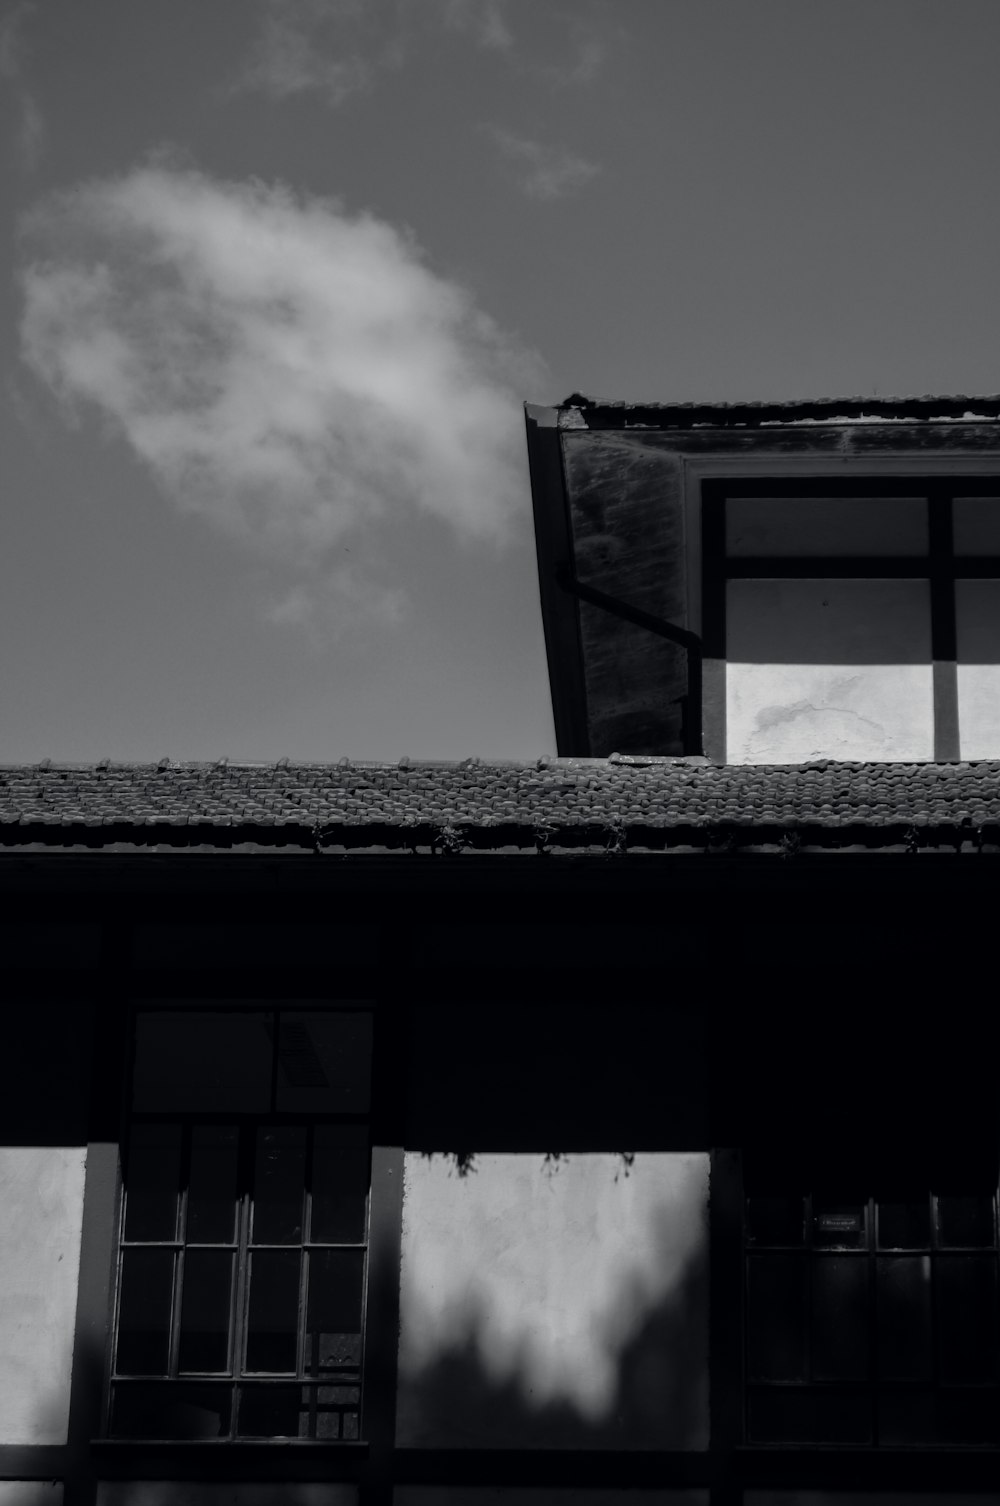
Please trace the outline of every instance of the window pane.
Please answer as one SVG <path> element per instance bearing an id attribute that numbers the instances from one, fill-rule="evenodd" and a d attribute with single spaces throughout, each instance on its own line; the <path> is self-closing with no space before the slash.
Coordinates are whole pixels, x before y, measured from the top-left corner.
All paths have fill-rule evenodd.
<path id="1" fill-rule="evenodd" d="M 906 1256 L 902 1257 L 879 1257 L 877 1261 L 877 1314 L 879 1374 L 884 1380 L 917 1380 L 930 1378 L 931 1357 L 930 1256 Z"/>
<path id="2" fill-rule="evenodd" d="M 748 1427 L 751 1442 L 824 1443 L 866 1443 L 870 1441 L 870 1404 L 867 1390 L 848 1391 L 832 1388 L 752 1387 L 748 1399 Z"/>
<path id="3" fill-rule="evenodd" d="M 955 553 L 959 555 L 1000 554 L 1000 497 L 955 497 L 953 504 L 953 540 Z"/>
<path id="4" fill-rule="evenodd" d="M 994 1241 L 992 1197 L 965 1196 L 961 1197 L 942 1196 L 937 1198 L 937 1222 L 939 1243 L 948 1247 L 991 1247 Z"/>
<path id="5" fill-rule="evenodd" d="M 364 1254 L 362 1250 L 341 1250 L 311 1251 L 309 1258 L 309 1287 L 308 1316 L 304 1365 L 309 1372 L 360 1364 Z"/>
<path id="6" fill-rule="evenodd" d="M 880 1248 L 926 1247 L 930 1240 L 929 1198 L 925 1195 L 921 1198 L 905 1202 L 879 1202 L 877 1211 L 878 1241 Z"/>
<path id="7" fill-rule="evenodd" d="M 176 1215 L 180 1160 L 181 1134 L 179 1126 L 137 1124 L 132 1127 L 129 1143 L 126 1179 L 125 1239 L 142 1241 L 170 1241 L 176 1237 Z"/>
<path id="8" fill-rule="evenodd" d="M 928 552 L 927 503 L 923 498 L 874 497 L 737 498 L 727 500 L 727 552 L 733 556 L 768 555 L 786 556 L 799 555 L 915 555 Z"/>
<path id="9" fill-rule="evenodd" d="M 279 1110 L 300 1113 L 366 1113 L 369 1107 L 372 1036 L 372 1015 L 366 1012 L 300 1011 L 282 1011 L 280 1018 L 277 1105 Z"/>
<path id="10" fill-rule="evenodd" d="M 747 1229 L 749 1241 L 756 1244 L 787 1245 L 802 1245 L 804 1229 L 804 1206 L 802 1197 L 752 1197 L 747 1200 Z"/>
<path id="11" fill-rule="evenodd" d="M 246 1385 L 241 1388 L 238 1434 L 242 1436 L 255 1437 L 310 1437 L 309 1388 L 298 1386 L 258 1386 Z"/>
<path id="12" fill-rule="evenodd" d="M 312 1220 L 311 1237 L 314 1242 L 359 1243 L 365 1239 L 367 1198 L 370 1176 L 367 1131 L 361 1128 L 319 1125 L 314 1130 L 312 1185 Z"/>
<path id="13" fill-rule="evenodd" d="M 1000 1394 L 993 1388 L 971 1388 L 941 1389 L 936 1398 L 937 1429 L 937 1442 L 958 1446 L 996 1444 L 1000 1443 Z"/>
<path id="14" fill-rule="evenodd" d="M 805 1378 L 805 1306 L 803 1258 L 795 1255 L 770 1255 L 750 1258 L 748 1262 L 748 1361 L 750 1377 L 773 1380 L 793 1380 Z"/>
<path id="15" fill-rule="evenodd" d="M 935 1269 L 938 1309 L 941 1377 L 945 1381 L 986 1381 L 994 1379 L 996 1374 L 997 1318 L 996 1267 L 993 1256 L 950 1256 L 936 1260 Z"/>
<path id="16" fill-rule="evenodd" d="M 812 1377 L 819 1380 L 864 1379 L 868 1374 L 868 1280 L 867 1259 L 830 1256 L 814 1260 L 811 1265 Z"/>
<path id="17" fill-rule="evenodd" d="M 867 1244 L 867 1204 L 862 1201 L 829 1202 L 818 1198 L 814 1201 L 813 1214 L 813 1244 L 827 1248 L 865 1248 Z"/>
<path id="18" fill-rule="evenodd" d="M 284 1244 L 302 1242 L 306 1132 L 303 1126 L 278 1126 L 258 1129 L 254 1193 L 253 1238 L 255 1243 Z"/>
<path id="19" fill-rule="evenodd" d="M 733 763 L 797 762 L 826 757 L 865 760 L 920 760 L 934 757 L 929 582 L 922 580 L 836 580 L 732 580 L 727 585 L 727 759 Z"/>
<path id="20" fill-rule="evenodd" d="M 934 1442 L 936 1429 L 934 1399 L 932 1391 L 915 1388 L 893 1390 L 888 1388 L 879 1392 L 878 1438 L 881 1445 L 889 1446 L 926 1445 Z"/>
<path id="21" fill-rule="evenodd" d="M 112 1436 L 125 1438 L 186 1440 L 225 1437 L 229 1436 L 231 1409 L 231 1387 L 224 1385 L 205 1385 L 171 1381 L 160 1383 L 119 1384 L 114 1387 L 110 1429 Z"/>
<path id="22" fill-rule="evenodd" d="M 266 1112 L 270 1109 L 273 1017 L 267 1012 L 199 1011 L 142 1011 L 136 1018 L 133 1105 L 138 1112 Z"/>
<path id="23" fill-rule="evenodd" d="M 1000 756 L 1000 580 L 956 580 L 957 677 L 961 755 L 963 759 L 995 758 Z"/>
<path id="24" fill-rule="evenodd" d="M 192 1243 L 229 1242 L 234 1238 L 235 1212 L 237 1185 L 238 1132 L 234 1126 L 195 1126 L 192 1133 L 191 1161 L 187 1216 L 187 1240 Z"/>
<path id="25" fill-rule="evenodd" d="M 170 1250 L 142 1249 L 126 1249 L 123 1254 L 119 1309 L 116 1369 L 121 1374 L 166 1374 L 168 1367 L 170 1318 L 173 1279 L 174 1255 Z"/>
<path id="26" fill-rule="evenodd" d="M 184 1255 L 182 1309 L 179 1355 L 179 1368 L 183 1371 L 225 1371 L 229 1369 L 229 1328 L 233 1256 L 224 1251 L 188 1249 Z"/>
<path id="27" fill-rule="evenodd" d="M 246 1350 L 246 1370 L 262 1372 L 294 1372 L 296 1368 L 299 1295 L 300 1255 L 298 1251 L 257 1251 L 250 1257 L 250 1293 Z"/>

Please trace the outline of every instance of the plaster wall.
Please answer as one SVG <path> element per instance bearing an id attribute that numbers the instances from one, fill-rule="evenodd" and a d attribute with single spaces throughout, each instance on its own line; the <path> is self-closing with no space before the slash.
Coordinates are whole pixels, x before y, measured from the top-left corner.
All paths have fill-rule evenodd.
<path id="1" fill-rule="evenodd" d="M 727 593 L 726 758 L 731 763 L 787 763 L 819 758 L 894 761 L 934 758 L 933 689 L 928 582 L 904 580 L 771 580 L 731 580 Z"/>
<path id="2" fill-rule="evenodd" d="M 638 1153 L 631 1162 L 614 1153 L 594 1152 L 547 1158 L 538 1153 L 478 1155 L 464 1176 L 449 1156 L 408 1154 L 405 1160 L 397 1446 L 704 1449 L 708 1446 L 707 1315 L 707 1213 L 709 1161 L 707 1153 Z"/>
<path id="3" fill-rule="evenodd" d="M 956 622 L 958 659 L 957 674 L 960 750 L 963 759 L 1000 758 L 1000 580 L 969 579 L 956 582 Z"/>
<path id="4" fill-rule="evenodd" d="M 411 1487 L 396 1487 L 393 1496 L 393 1506 L 708 1506 L 708 1492 L 699 1490 L 618 1489 L 611 1488 L 583 1489 L 577 1487 L 549 1488 L 515 1487 Z"/>
<path id="5" fill-rule="evenodd" d="M 0 1506 L 62 1506 L 63 1496 L 63 1485 L 61 1481 L 31 1481 L 0 1481 Z"/>
<path id="6" fill-rule="evenodd" d="M 83 1147 L 0 1146 L 0 1205 L 4 1213 L 0 1247 L 0 1444 L 61 1444 L 66 1442 L 79 1265 L 86 1153 Z"/>
<path id="7" fill-rule="evenodd" d="M 224 1483 L 153 1481 L 104 1481 L 99 1483 L 96 1496 L 97 1506 L 357 1506 L 358 1493 L 355 1485 L 340 1483 L 262 1483 L 236 1482 Z M 0 1498 L 0 1506 L 7 1505 Z"/>

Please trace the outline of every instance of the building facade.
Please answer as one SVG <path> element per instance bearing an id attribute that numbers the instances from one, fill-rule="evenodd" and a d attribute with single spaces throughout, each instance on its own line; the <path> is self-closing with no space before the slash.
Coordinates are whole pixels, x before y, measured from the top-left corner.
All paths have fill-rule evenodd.
<path id="1" fill-rule="evenodd" d="M 0 1144 L 0 1505 L 394 1506 L 827 1506 L 1000 1500 L 996 1066 L 988 947 L 1000 850 L 1000 764 L 994 738 L 1000 568 L 1000 405 L 927 403 L 861 413 L 844 404 L 783 409 L 629 409 L 576 401 L 527 414 L 541 588 L 560 755 L 532 763 L 31 766 L 0 769 L 0 874 L 7 1030 Z"/>

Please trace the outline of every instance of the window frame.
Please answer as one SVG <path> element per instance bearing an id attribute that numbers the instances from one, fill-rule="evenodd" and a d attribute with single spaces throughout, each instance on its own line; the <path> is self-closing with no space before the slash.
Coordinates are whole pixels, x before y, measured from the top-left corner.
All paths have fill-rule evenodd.
<path id="1" fill-rule="evenodd" d="M 129 1013 L 129 1046 L 122 1134 L 121 1184 L 117 1202 L 101 1438 L 116 1447 L 166 1448 L 207 1446 L 230 1451 L 269 1443 L 340 1452 L 367 1446 L 369 1410 L 366 1383 L 369 1294 L 373 1244 L 384 1238 L 384 1211 L 377 1208 L 376 1176 L 385 1176 L 385 1154 L 377 1155 L 372 1132 L 376 1014 L 375 1000 L 301 997 L 164 999 L 149 997 L 134 1000 Z M 204 1011 L 271 1016 L 272 1040 L 270 1103 L 268 1111 L 136 1110 L 132 1102 L 137 1020 L 146 1013 L 189 1015 Z M 302 1220 L 299 1242 L 260 1246 L 299 1253 L 299 1274 L 295 1373 L 248 1371 L 244 1362 L 249 1325 L 249 1266 L 257 1243 L 252 1236 L 254 1150 L 258 1132 L 266 1127 L 305 1127 L 308 1160 L 304 1169 Z M 195 1125 L 223 1125 L 237 1128 L 239 1161 L 233 1239 L 222 1244 L 233 1253 L 233 1272 L 230 1286 L 229 1363 L 227 1372 L 181 1372 L 177 1363 L 182 1310 L 184 1251 L 220 1247 L 218 1242 L 196 1243 L 187 1239 L 186 1212 L 190 1143 Z M 369 1100 L 361 1111 L 323 1112 L 277 1107 L 280 1014 L 361 1014 L 369 1019 L 374 1037 L 369 1058 Z M 304 1371 L 303 1334 L 308 1321 L 307 1271 L 312 1250 L 359 1248 L 363 1251 L 360 1321 L 360 1350 L 356 1382 Z M 116 1370 L 124 1254 L 130 1248 L 165 1248 L 174 1251 L 168 1331 L 168 1367 L 166 1373 L 139 1377 Z M 316 1127 L 326 1125 L 363 1129 L 367 1149 L 367 1188 L 364 1201 L 364 1238 L 353 1242 L 307 1239 L 313 1197 L 309 1182 Z M 181 1133 L 181 1152 L 173 1239 L 148 1241 L 126 1239 L 128 1159 L 133 1124 L 177 1125 Z M 138 1384 L 227 1388 L 230 1399 L 229 1432 L 218 1437 L 115 1432 L 112 1424 L 115 1389 Z M 314 1426 L 321 1387 L 357 1386 L 356 1427 L 336 1438 L 286 1433 L 239 1432 L 238 1409 L 244 1388 L 295 1387 L 312 1392 L 307 1412 Z"/>
<path id="2" fill-rule="evenodd" d="M 1000 496 L 1000 474 L 939 473 L 934 469 L 865 473 L 853 468 L 843 472 L 810 470 L 806 475 L 779 470 L 697 478 L 700 513 L 697 531 L 700 557 L 695 572 L 706 678 L 703 706 L 703 742 L 706 755 L 715 762 L 727 763 L 726 636 L 726 589 L 730 579 L 901 579 L 929 581 L 934 743 L 931 763 L 961 760 L 957 672 L 956 583 L 964 579 L 1000 579 L 1000 554 L 956 555 L 953 538 L 953 505 L 955 497 Z M 726 501 L 739 498 L 846 498 L 852 496 L 925 498 L 928 509 L 928 552 L 891 555 L 729 555 L 726 546 Z"/>
<path id="3" fill-rule="evenodd" d="M 915 1186 L 908 1201 L 925 1203 L 927 1214 L 926 1238 L 902 1243 L 883 1243 L 880 1237 L 881 1206 L 900 1199 L 881 1198 L 869 1179 L 868 1197 L 852 1200 L 862 1211 L 863 1237 L 855 1243 L 815 1237 L 817 1191 L 798 1187 L 776 1197 L 801 1202 L 801 1240 L 760 1239 L 752 1235 L 751 1199 L 770 1195 L 743 1187 L 741 1274 L 742 1302 L 741 1346 L 743 1358 L 741 1390 L 743 1444 L 754 1451 L 794 1448 L 847 1447 L 871 1455 L 898 1448 L 997 1450 L 1000 1446 L 1000 1243 L 998 1239 L 998 1191 L 994 1174 L 992 1192 L 958 1193 L 980 1201 L 991 1200 L 991 1240 L 962 1243 L 941 1238 L 939 1213 L 943 1193 L 933 1191 L 934 1178 L 927 1178 L 918 1198 Z M 753 1372 L 750 1283 L 753 1264 L 765 1262 L 770 1255 L 800 1262 L 803 1375 L 799 1379 L 768 1377 Z M 968 1258 L 991 1262 L 993 1299 L 992 1376 L 978 1379 L 948 1375 L 942 1357 L 941 1270 Z M 816 1316 L 813 1304 L 814 1273 L 820 1262 L 841 1259 L 856 1262 L 864 1271 L 864 1375 L 834 1377 L 813 1375 L 812 1332 Z M 911 1377 L 880 1373 L 880 1264 L 907 1258 L 927 1261 L 928 1347 L 926 1375 Z M 790 1392 L 806 1397 L 845 1395 L 866 1404 L 868 1441 L 858 1438 L 753 1436 L 751 1399 Z M 888 1430 L 882 1409 L 889 1398 L 908 1394 L 928 1405 L 930 1418 L 945 1431 L 947 1424 L 941 1398 L 977 1393 L 992 1399 L 997 1415 L 993 1437 L 964 1440 L 946 1437 L 881 1438 Z M 838 1198 L 818 1196 L 829 1204 Z"/>

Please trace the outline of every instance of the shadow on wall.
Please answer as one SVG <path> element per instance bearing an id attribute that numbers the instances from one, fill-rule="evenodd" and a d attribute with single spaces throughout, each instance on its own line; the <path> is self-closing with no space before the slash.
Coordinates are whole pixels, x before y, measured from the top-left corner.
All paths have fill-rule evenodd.
<path id="1" fill-rule="evenodd" d="M 621 1311 L 647 1309 L 616 1352 L 613 1382 L 607 1404 L 589 1413 L 568 1396 L 536 1395 L 532 1382 L 529 1356 L 502 1374 L 490 1373 L 488 1312 L 483 1303 L 469 1303 L 462 1339 L 445 1345 L 419 1369 L 401 1378 L 396 1445 L 410 1447 L 629 1450 L 658 1449 L 696 1450 L 708 1447 L 708 1377 L 707 1372 L 708 1274 L 704 1248 L 696 1248 L 678 1269 L 667 1293 L 651 1306 L 633 1277 L 623 1281 Z M 664 1212 L 657 1223 L 657 1243 L 667 1252 L 675 1238 Z"/>

